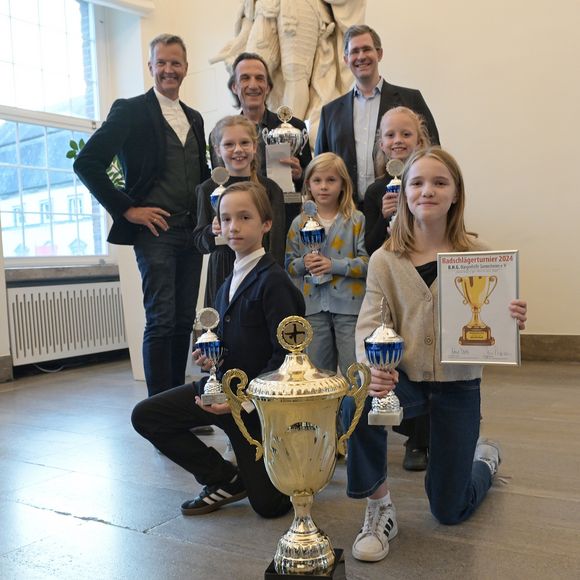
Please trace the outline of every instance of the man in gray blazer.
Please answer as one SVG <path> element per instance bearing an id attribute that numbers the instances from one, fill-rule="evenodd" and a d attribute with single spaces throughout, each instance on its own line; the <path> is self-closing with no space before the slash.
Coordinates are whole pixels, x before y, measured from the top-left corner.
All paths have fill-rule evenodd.
<path id="1" fill-rule="evenodd" d="M 202 116 L 179 100 L 179 89 L 187 73 L 187 55 L 183 40 L 178 36 L 163 34 L 151 40 L 149 67 L 155 87 L 143 95 L 115 101 L 106 120 L 87 142 L 74 163 L 74 170 L 89 190 L 111 215 L 113 222 L 108 241 L 115 244 L 133 245 L 141 275 L 146 319 L 143 348 L 145 374 L 149 396 L 185 383 L 185 371 L 201 273 L 202 256 L 194 249 L 193 230 L 196 224 L 195 190 L 198 184 L 209 178 Z M 119 158 L 125 179 L 125 187 L 119 190 L 108 177 L 107 169 L 116 154 Z"/>
<path id="2" fill-rule="evenodd" d="M 355 86 L 351 91 L 329 103 L 322 108 L 315 150 L 315 154 L 329 151 L 340 155 L 345 162 L 354 186 L 355 201 L 360 208 L 367 187 L 375 181 L 373 154 L 381 116 L 389 109 L 398 106 L 406 106 L 424 117 L 433 144 L 439 144 L 439 135 L 432 115 L 420 91 L 390 84 L 380 76 L 378 67 L 383 55 L 380 38 L 374 30 L 366 25 L 355 25 L 347 29 L 344 38 L 344 61 L 349 67 L 355 78 Z"/>

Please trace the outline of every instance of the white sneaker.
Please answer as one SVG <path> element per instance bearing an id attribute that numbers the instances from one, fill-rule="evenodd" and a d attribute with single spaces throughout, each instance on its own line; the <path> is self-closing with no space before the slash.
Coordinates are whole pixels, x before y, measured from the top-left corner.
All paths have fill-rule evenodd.
<path id="1" fill-rule="evenodd" d="M 499 466 L 501 462 L 501 452 L 499 443 L 488 439 L 479 438 L 477 444 L 474 456 L 474 461 L 482 461 L 486 463 L 490 469 L 492 478 L 496 475 Z"/>
<path id="2" fill-rule="evenodd" d="M 393 539 L 398 533 L 398 528 L 396 518 L 396 511 L 393 504 L 386 505 L 373 508 L 368 504 L 363 527 L 353 543 L 352 550 L 353 557 L 359 560 L 373 562 L 379 561 L 386 557 L 389 551 L 389 541 Z"/>
<path id="3" fill-rule="evenodd" d="M 226 460 L 235 465 L 237 465 L 237 461 L 235 453 L 232 446 L 231 442 L 228 437 L 226 447 L 223 453 L 222 452 L 222 457 Z"/>

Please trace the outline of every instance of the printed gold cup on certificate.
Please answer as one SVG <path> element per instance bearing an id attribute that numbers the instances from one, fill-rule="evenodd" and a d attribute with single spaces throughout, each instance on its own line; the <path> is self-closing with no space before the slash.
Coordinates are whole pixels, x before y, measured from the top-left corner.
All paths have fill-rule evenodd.
<path id="1" fill-rule="evenodd" d="M 457 289 L 463 298 L 463 303 L 470 306 L 472 313 L 472 318 L 462 329 L 462 333 L 459 339 L 459 344 L 466 346 L 475 345 L 490 346 L 495 344 L 495 340 L 492 336 L 490 327 L 483 322 L 480 318 L 480 313 L 483 305 L 489 304 L 489 298 L 497 285 L 497 276 L 457 276 L 454 281 Z"/>
<path id="2" fill-rule="evenodd" d="M 292 525 L 279 541 L 274 560 L 266 572 L 265 579 L 285 578 L 289 575 L 297 575 L 303 578 L 344 578 L 344 563 L 341 550 L 334 550 L 328 536 L 316 526 L 311 516 L 314 495 L 323 489 L 330 481 L 336 465 L 337 449 L 344 451 L 346 442 L 360 419 L 370 379 L 370 370 L 364 365 L 355 362 L 347 369 L 348 381 L 332 372 L 316 369 L 304 351 L 312 339 L 313 333 L 310 323 L 302 317 L 291 316 L 281 322 L 277 330 L 278 341 L 289 352 L 280 368 L 252 380 L 246 390 L 247 377 L 243 371 L 236 369 L 229 370 L 223 377 L 223 384 L 234 420 L 249 443 L 257 447 L 256 461 L 264 455 L 265 468 L 274 486 L 283 493 L 291 497 L 295 513 Z M 350 426 L 341 437 L 337 438 L 336 419 L 343 396 L 351 396 L 355 399 L 356 409 Z M 262 427 L 263 443 L 253 439 L 246 429 L 240 411 L 250 402 L 256 407 Z M 233 380 L 238 380 L 237 393 L 233 391 Z"/>

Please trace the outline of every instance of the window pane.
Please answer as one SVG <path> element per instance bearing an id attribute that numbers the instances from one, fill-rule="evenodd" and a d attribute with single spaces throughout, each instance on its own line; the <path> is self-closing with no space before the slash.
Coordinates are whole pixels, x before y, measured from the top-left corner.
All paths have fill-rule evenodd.
<path id="1" fill-rule="evenodd" d="M 31 124 L 0 121 L 0 213 L 4 254 L 8 257 L 19 257 L 107 255 L 106 239 L 107 225 L 104 210 L 76 177 L 72 170 L 72 161 L 66 157 L 70 140 L 89 139 L 87 134 L 66 129 L 42 126 Z"/>
<path id="2" fill-rule="evenodd" d="M 8 200 L 9 204 L 7 205 L 12 205 L 12 202 L 16 201 L 20 204 L 18 177 L 18 169 L 11 167 L 0 166 L 0 199 L 2 204 L 4 205 L 4 200 Z M 6 208 L 2 205 L 2 210 Z"/>
<path id="3" fill-rule="evenodd" d="M 11 0 L 11 14 L 13 18 L 33 23 L 38 23 L 38 0 Z"/>
<path id="4" fill-rule="evenodd" d="M 0 120 L 0 164 L 4 163 L 17 164 L 16 138 L 16 123 Z M 0 192 L 4 192 L 7 190 L 0 185 Z"/>
<path id="5" fill-rule="evenodd" d="M 78 0 L 12 0 L 10 16 L 0 14 L 0 77 L 2 81 L 0 89 L 0 105 L 14 106 L 21 108 L 87 118 L 97 118 L 95 55 L 94 25 L 91 6 L 86 2 Z"/>
<path id="6" fill-rule="evenodd" d="M 20 157 L 20 161 L 23 165 L 41 167 L 46 167 L 46 145 L 44 127 L 38 125 L 26 124 L 19 124 Z"/>
<path id="7" fill-rule="evenodd" d="M 15 106 L 16 103 L 14 85 L 14 80 L 13 65 L 10 63 L 6 63 L 0 62 L 0 79 L 3 79 L 3 82 L 0 82 L 0 104 L 8 106 Z"/>
<path id="8" fill-rule="evenodd" d="M 12 51 L 11 34 L 10 19 L 7 17 L 0 14 L 0 61 L 12 62 Z"/>
<path id="9" fill-rule="evenodd" d="M 14 65 L 14 77 L 15 105 L 20 108 L 36 110 L 44 110 L 44 101 L 42 91 L 38 89 L 42 86 L 42 74 L 40 68 L 23 67 L 19 65 Z"/>
<path id="10" fill-rule="evenodd" d="M 69 149 L 69 142 L 73 137 L 72 132 L 64 129 L 48 128 L 47 133 L 48 166 L 51 168 L 59 168 L 71 170 L 71 161 L 66 158 L 66 153 Z"/>

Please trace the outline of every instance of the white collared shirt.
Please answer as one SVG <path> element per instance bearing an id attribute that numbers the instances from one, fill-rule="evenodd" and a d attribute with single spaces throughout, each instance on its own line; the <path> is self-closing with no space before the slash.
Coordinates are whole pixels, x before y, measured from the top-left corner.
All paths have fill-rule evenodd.
<path id="1" fill-rule="evenodd" d="M 237 289 L 245 278 L 257 264 L 263 255 L 265 255 L 265 250 L 263 247 L 256 250 L 247 256 L 246 256 L 240 260 L 236 259 L 233 268 L 233 275 L 229 293 L 229 301 L 231 301 Z"/>
<path id="2" fill-rule="evenodd" d="M 179 99 L 172 100 L 162 94 L 154 87 L 154 91 L 156 95 L 160 105 L 162 113 L 165 119 L 174 131 L 183 145 L 185 144 L 190 127 L 187 117 L 180 104 Z"/>
<path id="3" fill-rule="evenodd" d="M 381 92 L 384 80 L 380 78 L 370 97 L 365 97 L 355 84 L 354 90 L 353 109 L 353 121 L 356 155 L 357 159 L 358 193 L 359 199 L 363 199 L 367 189 L 375 180 L 375 172 L 373 158 L 373 152 L 377 135 L 377 126 L 381 97 Z"/>

